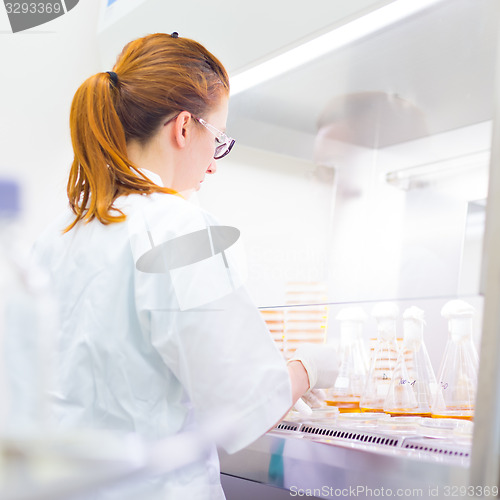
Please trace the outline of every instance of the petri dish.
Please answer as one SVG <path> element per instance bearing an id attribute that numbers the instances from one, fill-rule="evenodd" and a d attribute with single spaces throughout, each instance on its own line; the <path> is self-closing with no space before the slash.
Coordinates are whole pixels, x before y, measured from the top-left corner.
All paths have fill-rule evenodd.
<path id="1" fill-rule="evenodd" d="M 378 422 L 384 420 L 391 419 L 390 415 L 378 412 L 364 412 L 360 413 L 339 413 L 337 420 L 337 425 L 353 428 L 351 427 L 360 428 L 365 428 L 367 427 L 374 428 L 378 426 Z"/>
<path id="2" fill-rule="evenodd" d="M 312 415 L 308 419 L 312 421 L 330 422 L 334 422 L 338 417 L 339 413 L 339 409 L 335 407 L 324 407 L 320 408 L 312 408 Z"/>
<path id="3" fill-rule="evenodd" d="M 314 422 L 333 423 L 336 419 L 339 414 L 338 408 L 334 407 L 322 407 L 318 408 L 311 408 L 312 412 L 310 415 L 305 415 L 295 410 L 290 410 L 286 417 L 283 419 L 284 421 L 301 423 L 304 422 Z"/>
<path id="4" fill-rule="evenodd" d="M 472 422 L 465 420 L 450 418 L 422 418 L 419 424 L 418 432 L 427 437 L 444 438 L 453 438 L 455 429 L 462 428 L 464 423 L 471 424 Z"/>
<path id="5" fill-rule="evenodd" d="M 422 417 L 401 416 L 391 417 L 392 418 L 380 419 L 377 423 L 377 427 L 384 432 L 388 432 L 392 434 L 416 434 L 419 429 L 419 425 Z"/>
<path id="6" fill-rule="evenodd" d="M 462 420 L 458 420 L 453 430 L 453 435 L 457 438 L 458 442 L 462 443 L 466 443 L 468 444 L 472 442 L 474 428 L 474 424 L 472 421 Z"/>

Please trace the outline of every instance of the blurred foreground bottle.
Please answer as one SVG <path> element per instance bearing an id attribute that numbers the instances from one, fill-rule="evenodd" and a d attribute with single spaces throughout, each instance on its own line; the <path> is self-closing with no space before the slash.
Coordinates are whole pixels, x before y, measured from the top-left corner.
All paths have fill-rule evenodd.
<path id="1" fill-rule="evenodd" d="M 423 339 L 424 311 L 416 307 L 410 307 L 403 312 L 403 342 L 394 371 L 388 393 L 384 405 L 384 411 L 394 416 L 416 416 L 431 417 L 431 404 L 436 393 L 437 383 L 430 359 Z"/>
<path id="2" fill-rule="evenodd" d="M 47 275 L 36 266 L 30 257 L 29 246 L 23 245 L 20 227 L 21 204 L 19 186 L 16 182 L 0 179 L 0 434 L 16 436 L 40 432 L 47 428 L 48 416 L 47 392 L 51 371 L 50 360 L 57 317 L 55 304 L 49 292 L 49 281 Z"/>
<path id="3" fill-rule="evenodd" d="M 361 411 L 370 412 L 383 412 L 384 403 L 388 393 L 398 356 L 398 347 L 396 333 L 396 323 L 399 312 L 397 306 L 392 303 L 380 303 L 373 308 L 372 313 L 377 322 L 377 339 L 371 361 L 370 368 L 365 386 L 360 402 L 360 407 Z"/>
<path id="4" fill-rule="evenodd" d="M 474 309 L 471 305 L 461 300 L 452 300 L 445 304 L 441 312 L 442 316 L 448 319 L 448 338 L 441 364 L 438 379 L 439 386 L 432 407 L 432 416 L 437 418 L 441 417 L 456 418 L 472 420 L 474 415 L 474 409 L 477 387 L 477 381 L 479 360 L 477 351 L 472 339 Z"/>
<path id="5" fill-rule="evenodd" d="M 366 381 L 367 370 L 366 361 L 366 349 L 362 335 L 363 326 L 366 320 L 366 315 L 362 308 L 358 307 L 348 307 L 340 310 L 336 318 L 340 323 L 340 365 L 339 372 L 334 387 L 328 390 L 326 401 L 329 406 L 337 406 L 340 412 L 358 412 L 360 400 Z"/>

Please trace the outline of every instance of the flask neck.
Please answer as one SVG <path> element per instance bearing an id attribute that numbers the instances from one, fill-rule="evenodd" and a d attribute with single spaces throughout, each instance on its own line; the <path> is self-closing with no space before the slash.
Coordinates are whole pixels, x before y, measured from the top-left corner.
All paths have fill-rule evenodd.
<path id="1" fill-rule="evenodd" d="M 379 319 L 377 324 L 377 328 L 378 338 L 385 341 L 392 341 L 396 342 L 396 320 L 391 318 L 392 319 Z"/>
<path id="2" fill-rule="evenodd" d="M 403 326 L 404 330 L 403 341 L 403 345 L 408 348 L 413 349 L 419 348 L 423 341 L 423 324 L 421 320 L 413 319 L 405 319 Z"/>
<path id="3" fill-rule="evenodd" d="M 448 323 L 450 336 L 452 340 L 457 341 L 462 341 L 472 339 L 473 325 L 472 317 L 464 317 L 458 318 L 450 318 Z"/>
<path id="4" fill-rule="evenodd" d="M 341 342 L 343 344 L 348 344 L 353 342 L 361 336 L 362 330 L 362 323 L 358 321 L 343 321 L 340 326 L 340 330 Z"/>

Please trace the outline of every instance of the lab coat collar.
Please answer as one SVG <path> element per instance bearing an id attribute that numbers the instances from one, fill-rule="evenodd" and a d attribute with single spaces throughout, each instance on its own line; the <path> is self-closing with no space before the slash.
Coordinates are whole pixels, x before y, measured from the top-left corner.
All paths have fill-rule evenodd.
<path id="1" fill-rule="evenodd" d="M 142 173 L 151 181 L 158 186 L 163 187 L 164 187 L 161 177 L 157 174 L 149 170 L 142 168 L 137 169 Z"/>

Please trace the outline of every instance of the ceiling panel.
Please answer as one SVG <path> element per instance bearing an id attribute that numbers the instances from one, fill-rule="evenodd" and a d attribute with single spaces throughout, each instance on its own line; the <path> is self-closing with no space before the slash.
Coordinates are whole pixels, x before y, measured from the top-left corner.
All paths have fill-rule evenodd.
<path id="1" fill-rule="evenodd" d="M 292 138 L 298 133 L 314 137 L 322 120 L 350 129 L 350 141 L 366 147 L 381 147 L 430 134 L 441 132 L 492 119 L 494 87 L 494 74 L 498 27 L 499 4 L 498 0 L 454 0 L 442 2 L 429 11 L 422 12 L 376 34 L 235 96 L 231 100 L 229 128 L 231 134 L 250 146 L 272 149 L 278 152 L 295 154 L 296 146 L 292 141 L 287 142 L 286 130 L 293 130 Z M 269 125 L 280 131 L 274 148 L 267 132 Z M 261 129 L 259 122 L 266 124 Z"/>
<path id="2" fill-rule="evenodd" d="M 103 3 L 99 34 L 103 66 L 110 67 L 123 46 L 132 39 L 154 32 L 177 32 L 181 35 L 195 39 L 206 45 L 225 64 L 230 74 L 234 74 L 287 49 L 390 2 L 392 0 L 307 0 L 253 0 L 249 2 L 241 0 L 186 0 L 174 2 L 170 0 L 116 0 L 109 8 Z"/>

